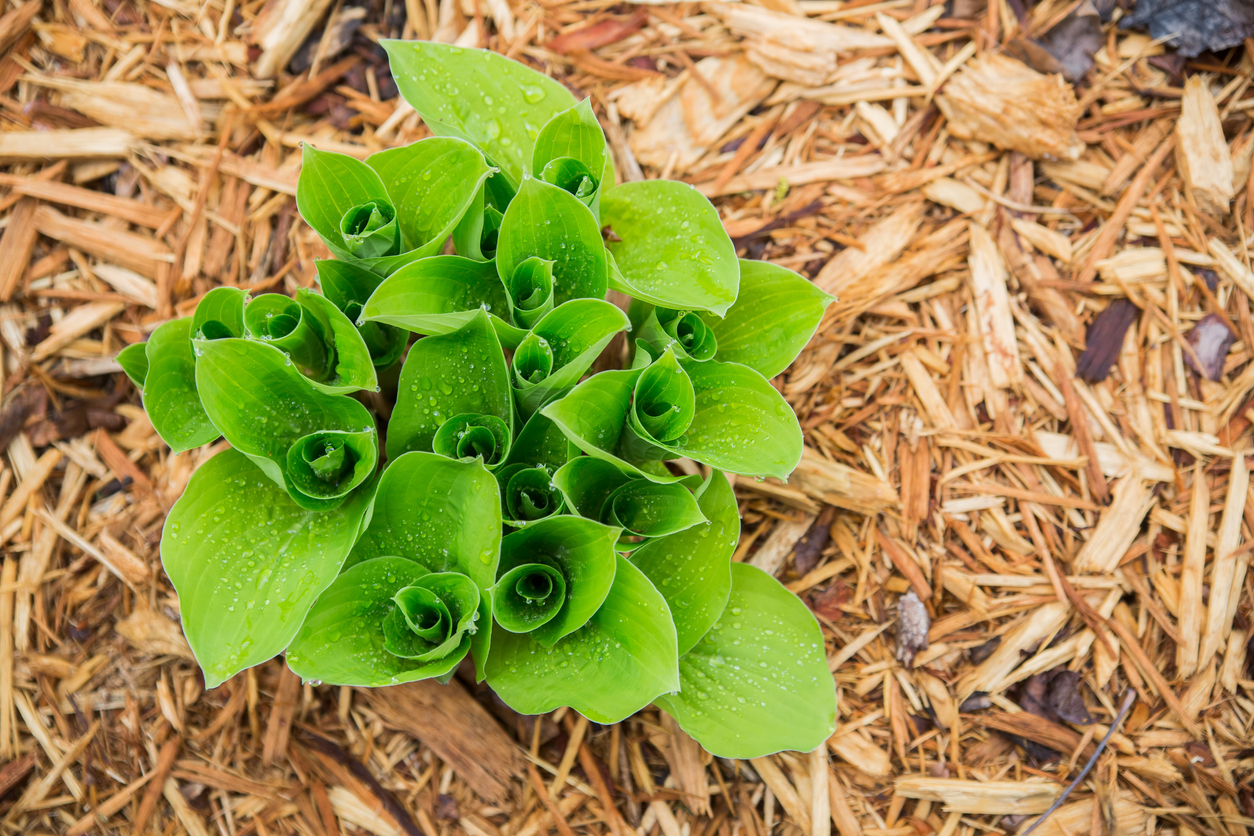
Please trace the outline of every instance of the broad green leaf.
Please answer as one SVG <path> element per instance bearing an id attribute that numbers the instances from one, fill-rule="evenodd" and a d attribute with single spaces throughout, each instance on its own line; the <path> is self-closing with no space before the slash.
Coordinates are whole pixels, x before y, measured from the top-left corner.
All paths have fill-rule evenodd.
<path id="1" fill-rule="evenodd" d="M 834 299 L 804 277 L 783 267 L 762 261 L 740 260 L 740 297 L 721 319 L 712 314 L 702 312 L 701 316 L 717 339 L 717 361 L 740 363 L 755 369 L 767 378 L 772 378 L 786 369 L 810 340 L 821 321 L 826 308 Z"/>
<path id="2" fill-rule="evenodd" d="M 610 462 L 625 473 L 659 482 L 676 481 L 680 478 L 642 464 L 638 466 L 622 458 L 619 453 L 623 436 L 635 437 L 627 423 L 634 387 L 641 369 L 605 371 L 589 377 L 564 396 L 547 404 L 538 413 L 551 420 L 573 444 L 589 456 Z"/>
<path id="3" fill-rule="evenodd" d="M 698 313 L 654 307 L 643 324 L 638 338 L 650 346 L 654 353 L 660 355 L 669 347 L 678 358 L 704 361 L 714 358 L 718 349 L 717 339 L 713 330 Z M 717 319 L 711 314 L 705 314 L 712 319 Z"/>
<path id="4" fill-rule="evenodd" d="M 167 518 L 160 547 L 163 565 L 178 594 L 184 632 L 203 670 L 207 687 L 214 688 L 244 668 L 267 661 L 288 646 L 317 595 L 334 579 L 359 532 L 371 498 L 370 491 L 361 491 L 334 510 L 318 513 L 301 508 L 239 451 L 227 448 L 197 470 Z"/>
<path id="5" fill-rule="evenodd" d="M 437 136 L 373 154 L 366 161 L 378 174 L 393 204 L 406 250 L 416 250 L 422 258 L 438 254 L 453 230 L 472 206 L 480 189 L 492 171 L 479 150 L 461 139 Z"/>
<path id="6" fill-rule="evenodd" d="M 681 414 L 688 403 L 682 386 L 674 386 L 678 393 L 651 389 L 646 395 L 638 385 L 630 427 L 638 438 L 672 457 L 685 456 L 715 468 L 743 475 L 787 477 L 800 461 L 803 439 L 796 417 L 783 397 L 759 373 L 748 367 L 733 363 L 682 361 L 676 364 L 691 385 L 695 403 L 690 420 L 679 436 L 669 439 L 660 438 L 651 431 L 660 427 L 667 436 L 675 431 L 675 425 L 649 415 L 666 403 L 681 405 Z M 649 367 L 669 366 L 669 352 Z"/>
<path id="7" fill-rule="evenodd" d="M 398 598 L 413 604 L 411 589 L 432 577 L 427 568 L 413 561 L 396 557 L 380 557 L 352 566 L 334 580 L 316 602 L 287 653 L 288 667 L 307 681 L 366 687 L 378 687 L 434 678 L 446 683 L 471 647 L 476 632 L 487 634 L 490 617 L 485 597 L 477 596 L 477 604 L 451 650 L 435 659 L 406 658 L 388 650 L 389 638 L 398 639 L 394 628 L 390 637 L 385 625 L 397 626 Z M 445 609 L 452 600 L 455 606 L 466 606 L 470 596 L 454 594 L 460 585 L 454 576 L 446 586 L 440 583 Z M 459 610 L 459 622 L 465 623 L 465 614 Z"/>
<path id="8" fill-rule="evenodd" d="M 599 215 L 599 199 L 607 167 L 609 155 L 604 134 L 592 110 L 589 99 L 585 98 L 573 107 L 556 115 L 544 125 L 537 138 L 532 153 L 531 172 L 547 182 L 569 191 L 590 207 L 594 215 Z M 614 185 L 611 172 L 610 186 Z"/>
<path id="9" fill-rule="evenodd" d="M 563 515 L 545 519 L 502 538 L 498 577 L 511 579 L 505 584 L 499 583 L 493 593 L 494 613 L 503 613 L 516 626 L 526 626 L 539 644 L 548 647 L 586 624 L 608 595 L 616 573 L 614 545 L 619 533 L 617 529 L 578 517 Z M 527 581 L 542 570 L 510 574 L 521 566 L 543 565 L 556 570 L 562 577 L 562 595 L 555 610 L 540 621 L 535 606 L 530 606 L 517 594 L 517 586 L 522 581 L 533 587 L 539 579 Z M 555 594 L 559 589 L 553 584 L 549 594 Z M 511 632 L 525 632 L 514 628 Z"/>
<path id="10" fill-rule="evenodd" d="M 138 389 L 142 392 L 144 384 L 148 371 L 148 361 L 146 353 L 146 343 L 136 343 L 125 347 L 116 355 L 115 360 Z"/>
<path id="11" fill-rule="evenodd" d="M 424 123 L 437 135 L 460 137 L 478 145 L 516 187 L 521 182 L 539 131 L 554 115 L 575 105 L 575 98 L 562 84 L 529 68 L 493 52 L 422 41 L 382 40 L 398 87 L 405 99 L 422 115 Z"/>
<path id="12" fill-rule="evenodd" d="M 463 415 L 493 415 L 505 422 L 513 435 L 514 413 L 509 376 L 501 346 L 487 314 L 480 310 L 467 322 L 454 332 L 422 338 L 411 347 L 401 371 L 396 404 L 387 428 L 387 452 L 390 459 L 409 451 L 430 451 L 437 432 L 447 419 Z"/>
<path id="13" fill-rule="evenodd" d="M 731 588 L 730 561 L 740 537 L 740 522 L 735 495 L 725 475 L 713 469 L 711 474 L 696 492 L 698 506 L 708 521 L 672 535 L 648 541 L 628 557 L 653 583 L 666 599 L 676 627 L 679 650 L 682 656 L 707 632 L 723 611 Z"/>
<path id="14" fill-rule="evenodd" d="M 495 582 L 501 540 L 500 501 L 495 480 L 478 461 L 463 462 L 429 453 L 407 453 L 392 461 L 379 479 L 373 512 L 368 526 L 353 550 L 349 564 L 384 556 L 404 557 L 438 572 L 454 571 L 469 576 L 485 595 Z M 452 521 L 466 521 L 460 526 Z"/>
<path id="15" fill-rule="evenodd" d="M 506 464 L 519 464 L 523 466 L 543 468 L 553 472 L 579 453 L 577 449 L 555 423 L 539 412 L 528 418 L 512 445 Z"/>
<path id="16" fill-rule="evenodd" d="M 622 277 L 614 288 L 641 300 L 670 309 L 709 311 L 721 315 L 738 299 L 739 267 L 734 248 L 713 205 L 690 185 L 670 180 L 649 180 L 622 184 L 601 194 L 601 219 L 621 241 L 608 244 Z"/>
<path id="17" fill-rule="evenodd" d="M 581 457 L 571 461 L 554 475 L 553 482 L 562 492 L 568 505 L 581 515 L 623 529 L 623 536 L 618 545 L 620 551 L 629 551 L 640 543 L 629 538 L 663 537 L 692 527 L 706 521 L 688 485 L 695 477 L 685 477 L 677 481 L 665 484 L 629 476 L 612 463 L 592 457 Z"/>
<path id="18" fill-rule="evenodd" d="M 630 327 L 626 315 L 615 305 L 599 299 L 576 299 L 567 302 L 552 311 L 536 324 L 515 353 L 513 360 L 513 382 L 516 392 L 515 399 L 521 414 L 529 415 L 556 395 L 572 389 L 617 333 Z"/>
<path id="19" fill-rule="evenodd" d="M 364 320 L 384 323 L 424 335 L 442 335 L 454 332 L 476 317 L 481 309 L 488 311 L 501 342 L 508 347 L 516 346 L 527 332 L 508 324 L 510 301 L 492 262 L 481 262 L 455 255 L 441 255 L 420 260 L 400 269 L 383 281 L 364 304 L 361 315 Z"/>
<path id="20" fill-rule="evenodd" d="M 732 586 L 727 606 L 708 634 L 680 659 L 680 692 L 661 696 L 655 702 L 674 717 L 683 729 L 713 755 L 730 758 L 760 757 L 783 750 L 810 751 L 823 744 L 834 731 L 836 703 L 834 681 L 827 667 L 823 637 L 818 624 L 803 603 L 768 574 L 745 563 L 732 564 Z"/>
<path id="21" fill-rule="evenodd" d="M 533 256 L 521 262 L 506 281 L 506 289 L 514 319 L 520 326 L 530 328 L 553 309 L 554 299 L 553 262 Z"/>
<path id="22" fill-rule="evenodd" d="M 176 453 L 199 447 L 216 439 L 220 433 L 202 403 L 195 374 L 196 360 L 191 339 L 191 317 L 165 322 L 153 331 L 144 348 L 148 368 L 143 383 L 143 405 L 151 423 L 162 440 Z"/>
<path id="23" fill-rule="evenodd" d="M 315 389 L 280 350 L 259 341 L 231 338 L 196 341 L 196 380 L 205 410 L 233 447 L 247 455 L 277 483 L 285 486 L 295 502 L 305 507 L 322 511 L 343 501 L 343 493 L 337 498 L 324 497 L 324 492 L 305 493 L 292 476 L 290 452 L 295 444 L 302 451 L 310 449 L 307 437 L 331 432 L 367 434 L 371 439 L 342 444 L 343 455 L 334 471 L 325 471 L 319 476 L 323 482 L 337 484 L 348 473 L 353 488 L 363 483 L 378 461 L 373 416 L 358 401 L 344 395 L 329 395 Z"/>
<path id="24" fill-rule="evenodd" d="M 488 680 L 495 693 L 514 710 L 526 714 L 544 714 L 566 704 L 596 723 L 609 724 L 620 722 L 655 699 L 679 688 L 675 632 L 665 600 L 640 571 L 624 558 L 618 557 L 613 586 L 602 605 L 584 626 L 547 648 L 536 639 L 534 633 L 514 634 L 495 626 L 493 633 L 493 651 L 488 661 Z"/>
<path id="25" fill-rule="evenodd" d="M 367 348 L 372 362 L 376 369 L 386 369 L 398 361 L 406 346 L 407 334 L 401 329 L 378 322 L 358 322 L 364 304 L 383 279 L 378 274 L 357 265 L 332 259 L 315 260 L 318 277 L 323 293 L 357 328 Z"/>
<path id="26" fill-rule="evenodd" d="M 490 590 L 495 581 L 501 541 L 501 517 L 499 493 L 495 480 L 478 461 L 464 462 L 429 453 L 410 452 L 392 460 L 379 480 L 370 522 L 347 560 L 348 567 L 378 557 L 404 557 L 437 572 L 458 572 L 470 578 L 480 590 L 486 613 L 491 609 Z M 483 677 L 491 633 L 487 616 L 479 620 L 482 627 L 472 638 L 471 649 L 480 681 Z M 449 521 L 467 521 L 459 525 Z"/>
<path id="27" fill-rule="evenodd" d="M 191 333 L 195 339 L 216 339 L 245 336 L 243 313 L 249 294 L 241 288 L 222 286 L 209 290 L 199 301 L 193 314 Z"/>
<path id="28" fill-rule="evenodd" d="M 568 299 L 585 298 L 603 299 L 608 288 L 608 263 L 598 221 L 589 209 L 572 194 L 534 178 L 525 179 L 504 215 L 499 235 L 496 262 L 498 272 L 506 284 L 521 263 L 533 256 L 553 261 L 554 304 L 559 306 Z"/>

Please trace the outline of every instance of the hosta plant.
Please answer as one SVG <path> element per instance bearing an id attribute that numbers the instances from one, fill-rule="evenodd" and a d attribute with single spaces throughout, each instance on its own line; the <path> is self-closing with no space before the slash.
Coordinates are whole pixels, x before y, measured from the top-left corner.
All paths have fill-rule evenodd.
<path id="1" fill-rule="evenodd" d="M 175 453 L 224 438 L 228 445 L 196 472 L 166 521 L 160 555 L 179 596 L 184 631 L 211 687 L 280 653 L 304 680 L 381 687 L 429 678 L 446 682 L 462 664 L 520 713 L 570 706 L 598 723 L 615 723 L 654 702 L 714 754 L 737 758 L 819 746 L 833 729 L 835 698 L 819 627 L 805 606 L 768 574 L 732 559 L 741 531 L 729 474 L 786 478 L 802 456 L 802 435 L 794 413 L 768 380 L 786 368 L 813 334 L 830 299 L 804 278 L 775 265 L 739 260 L 713 206 L 687 184 L 658 180 L 617 184 L 609 149 L 589 104 L 544 75 L 492 53 L 429 43 L 385 41 L 397 84 L 435 136 L 363 159 L 305 147 L 297 195 L 300 213 L 335 256 L 316 265 L 321 292 L 256 295 L 225 286 L 206 293 L 190 317 L 165 323 L 118 359 L 139 387 L 152 424 Z M 625 310 L 605 299 L 612 290 L 631 303 Z"/>

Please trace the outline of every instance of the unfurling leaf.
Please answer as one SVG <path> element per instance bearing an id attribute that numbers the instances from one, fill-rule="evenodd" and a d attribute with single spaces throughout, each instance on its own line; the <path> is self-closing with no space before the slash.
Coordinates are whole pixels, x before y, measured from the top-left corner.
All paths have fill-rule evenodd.
<path id="1" fill-rule="evenodd" d="M 361 322 L 363 306 L 383 279 L 379 275 L 362 267 L 342 261 L 330 260 L 316 260 L 315 265 L 323 294 L 350 322 L 355 324 L 376 369 L 387 369 L 398 361 L 405 348 L 406 334 L 401 329 L 381 323 L 365 321 Z"/>
<path id="2" fill-rule="evenodd" d="M 331 511 L 319 513 L 302 508 L 240 452 L 228 448 L 195 471 L 188 486 L 168 516 L 161 542 L 161 557 L 166 572 L 179 596 L 184 633 L 204 673 L 207 687 L 214 688 L 239 671 L 272 658 L 290 644 L 312 602 L 335 577 L 353 545 L 370 502 L 370 492 L 363 491 Z"/>
<path id="3" fill-rule="evenodd" d="M 537 138 L 532 152 L 531 171 L 543 180 L 572 194 L 591 209 L 594 215 L 599 217 L 599 199 L 607 170 L 613 175 L 608 165 L 609 155 L 605 138 L 588 99 L 584 99 L 573 107 L 556 115 L 544 125 Z M 612 176 L 608 185 L 614 186 Z"/>
<path id="4" fill-rule="evenodd" d="M 535 324 L 516 351 L 513 360 L 513 380 L 518 408 L 521 414 L 528 416 L 549 400 L 573 388 L 614 336 L 630 326 L 626 315 L 611 303 L 595 299 L 576 299 L 567 302 L 552 311 Z"/>
<path id="5" fill-rule="evenodd" d="M 566 704 L 598 724 L 618 723 L 662 695 L 678 689 L 676 633 L 665 600 L 639 570 L 619 555 L 609 593 L 592 617 L 581 627 L 548 647 L 537 639 L 535 633 L 511 633 L 498 625 L 494 628 L 493 649 L 487 664 L 488 682 L 505 703 L 519 713 L 542 714 Z"/>
<path id="6" fill-rule="evenodd" d="M 381 40 L 380 44 L 386 49 L 401 96 L 421 114 L 424 122 L 436 135 L 459 137 L 476 144 L 516 187 L 521 183 L 539 131 L 552 117 L 576 104 L 575 99 L 562 84 L 521 64 L 491 52 L 421 41 Z"/>
<path id="7" fill-rule="evenodd" d="M 504 214 L 498 239 L 496 265 L 502 280 L 508 285 L 516 269 L 530 257 L 553 261 L 554 305 L 576 298 L 604 298 L 609 280 L 607 256 L 598 221 L 589 208 L 568 191 L 533 178 L 523 180 L 518 192 Z"/>
<path id="8" fill-rule="evenodd" d="M 444 335 L 454 332 L 476 317 L 481 310 L 488 312 L 501 343 L 507 347 L 516 347 L 527 332 L 508 323 L 510 305 L 506 291 L 491 262 L 481 262 L 459 256 L 443 255 L 420 260 L 402 268 L 382 282 L 365 303 L 361 315 L 364 320 L 383 323 L 426 335 Z"/>
<path id="9" fill-rule="evenodd" d="M 287 664 L 302 678 L 331 684 L 370 687 L 392 685 L 433 678 L 446 682 L 469 651 L 480 624 L 486 629 L 489 611 L 478 587 L 461 573 L 432 573 L 419 562 L 395 557 L 381 557 L 358 563 L 341 574 L 317 600 L 287 653 Z"/>
<path id="10" fill-rule="evenodd" d="M 285 487 L 295 503 L 312 510 L 326 510 L 340 504 L 350 490 L 364 484 L 374 469 L 378 455 L 373 416 L 359 402 L 345 396 L 321 393 L 294 367 L 283 352 L 260 341 L 232 338 L 196 341 L 196 378 L 205 410 L 233 447 L 251 458 L 275 483 Z M 306 457 L 312 456 L 333 437 L 338 445 L 333 468 L 329 462 L 320 474 Z"/>
<path id="11" fill-rule="evenodd" d="M 562 491 L 568 506 L 581 515 L 623 529 L 624 538 L 619 543 L 620 551 L 629 551 L 639 543 L 635 538 L 665 537 L 706 521 L 688 485 L 697 477 L 686 477 L 676 482 L 662 483 L 627 475 L 611 462 L 593 457 L 580 457 L 571 461 L 554 475 L 554 484 Z"/>
<path id="12" fill-rule="evenodd" d="M 401 371 L 396 405 L 388 425 L 387 444 L 388 458 L 395 458 L 407 451 L 431 451 L 438 431 L 445 422 L 463 416 L 494 416 L 504 422 L 513 436 L 514 413 L 509 375 L 500 344 L 487 314 L 480 309 L 465 325 L 452 332 L 419 340 L 411 349 Z M 508 453 L 502 450 L 501 460 Z"/>
<path id="13" fill-rule="evenodd" d="M 680 687 L 677 693 L 659 696 L 655 702 L 677 720 L 682 728 L 712 754 L 730 758 L 755 758 L 784 749 L 810 751 L 823 744 L 834 730 L 836 703 L 834 683 L 826 664 L 823 636 L 817 622 L 803 603 L 765 572 L 744 563 L 731 565 L 731 593 L 725 609 L 709 632 L 680 659 Z"/>
<path id="14" fill-rule="evenodd" d="M 153 427 L 174 453 L 181 452 L 209 443 L 221 434 L 203 407 L 195 376 L 196 360 L 191 341 L 192 319 L 184 318 L 166 322 L 153 331 L 144 348 L 147 366 L 143 382 L 143 404 Z"/>
<path id="15" fill-rule="evenodd" d="M 710 313 L 701 314 L 717 342 L 716 360 L 746 365 L 768 378 L 774 377 L 786 369 L 809 341 L 821 322 L 824 312 L 833 299 L 804 277 L 788 269 L 766 262 L 741 259 L 740 264 L 740 294 L 736 302 L 721 319 Z M 694 355 L 694 359 L 706 359 Z"/>
<path id="16" fill-rule="evenodd" d="M 302 215 L 336 256 L 386 277 L 404 265 L 438 253 L 474 202 L 482 184 L 492 171 L 480 151 L 467 142 L 447 137 L 433 137 L 405 146 L 376 153 L 363 162 L 347 155 L 320 151 L 306 144 L 297 192 L 297 204 Z"/>
<path id="17" fill-rule="evenodd" d="M 503 538 L 497 583 L 493 591 L 494 615 L 505 630 L 515 633 L 531 633 L 541 645 L 548 647 L 586 624 L 608 595 L 616 572 L 614 545 L 619 533 L 617 529 L 574 516 L 557 516 L 545 519 Z"/>
<path id="18" fill-rule="evenodd" d="M 714 358 L 719 346 L 713 331 L 697 313 L 660 308 L 653 308 L 643 324 L 639 339 L 649 345 L 652 353 L 660 355 L 669 347 L 678 358 L 704 361 Z"/>

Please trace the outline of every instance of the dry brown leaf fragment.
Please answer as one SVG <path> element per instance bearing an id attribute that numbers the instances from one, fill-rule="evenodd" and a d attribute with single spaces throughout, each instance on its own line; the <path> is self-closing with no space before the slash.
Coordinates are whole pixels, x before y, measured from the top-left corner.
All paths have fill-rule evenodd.
<path id="1" fill-rule="evenodd" d="M 935 101 L 947 119 L 950 132 L 960 138 L 988 142 L 1000 148 L 1019 151 L 1034 159 L 1053 158 L 1067 160 L 1077 160 L 1085 146 L 1074 130 L 1082 111 L 1070 85 L 1060 76 L 1044 76 L 1021 62 L 1003 55 L 985 53 L 974 58 L 949 80 Z"/>
<path id="2" fill-rule="evenodd" d="M 1236 340 L 1236 336 L 1217 314 L 1210 313 L 1197 322 L 1186 336 L 1186 340 L 1193 349 L 1193 354 L 1184 353 L 1184 361 L 1198 373 L 1213 381 L 1219 379 L 1222 374 L 1226 358 L 1230 348 Z M 1198 365 L 1198 359 L 1202 365 Z"/>
<path id="3" fill-rule="evenodd" d="M 1086 381 L 1093 383 L 1105 380 L 1117 360 L 1122 349 L 1126 333 L 1139 314 L 1138 308 L 1128 299 L 1117 299 L 1095 317 L 1088 327 L 1085 340 L 1086 348 L 1076 363 L 1076 375 Z"/>

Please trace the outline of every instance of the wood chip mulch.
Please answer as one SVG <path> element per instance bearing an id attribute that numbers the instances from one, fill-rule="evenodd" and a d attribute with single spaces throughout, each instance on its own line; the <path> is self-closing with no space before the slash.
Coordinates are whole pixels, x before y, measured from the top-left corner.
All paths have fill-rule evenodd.
<path id="1" fill-rule="evenodd" d="M 1101 741 L 1129 689 L 1138 697 L 1092 771 L 1035 834 L 1248 834 L 1254 826 L 1254 576 L 1252 562 L 1254 363 L 1251 178 L 1254 42 L 1189 59 L 1119 22 L 1129 4 L 1059 0 L 767 0 L 628 6 L 613 0 L 12 0 L 0 10 L 0 450 L 0 833 L 568 836 L 968 836 L 1019 832 L 1057 799 Z M 655 709 L 608 728 L 562 710 L 537 719 L 515 715 L 469 679 L 370 691 L 303 684 L 276 660 L 205 693 L 156 551 L 164 515 L 212 448 L 171 457 L 112 357 L 220 284 L 288 292 L 313 285 L 322 246 L 293 203 L 302 141 L 359 156 L 427 135 L 418 115 L 398 100 L 378 39 L 419 38 L 492 48 L 551 74 L 594 102 L 624 179 L 680 178 L 713 198 L 742 256 L 788 265 L 839 297 L 803 356 L 777 382 L 806 429 L 806 456 L 790 482 L 739 480 L 743 535 L 736 557 L 777 574 L 820 618 L 839 695 L 839 729 L 821 751 L 737 762 L 711 758 Z"/>

